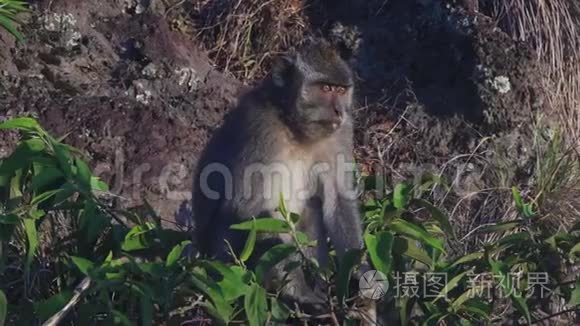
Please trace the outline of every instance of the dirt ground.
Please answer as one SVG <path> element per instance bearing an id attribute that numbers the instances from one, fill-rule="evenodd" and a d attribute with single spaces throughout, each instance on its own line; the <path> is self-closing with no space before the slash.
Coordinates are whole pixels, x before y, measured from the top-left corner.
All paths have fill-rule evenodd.
<path id="1" fill-rule="evenodd" d="M 205 6 L 228 9 L 235 1 L 201 1 L 193 5 L 177 1 L 103 0 L 99 1 L 55 0 L 34 2 L 33 11 L 21 28 L 27 39 L 19 45 L 5 31 L 0 33 L 0 120 L 22 114 L 38 117 L 44 126 L 56 136 L 68 135 L 66 141 L 87 153 L 95 170 L 111 185 L 120 205 L 131 207 L 147 201 L 166 221 L 173 221 L 189 196 L 192 168 L 201 149 L 241 91 L 255 80 L 242 78 L 223 65 L 223 52 L 210 51 L 217 36 L 201 29 Z M 499 143 L 512 153 L 516 174 L 525 173 L 529 127 L 534 111 L 542 102 L 541 89 L 534 84 L 536 71 L 528 46 L 512 40 L 483 13 L 471 13 L 441 1 L 420 0 L 360 1 L 289 1 L 300 18 L 300 29 L 282 41 L 281 49 L 307 34 L 320 33 L 338 43 L 358 74 L 356 118 L 357 158 L 366 173 L 383 173 L 393 180 L 408 177 L 428 163 L 439 169 L 443 165 L 455 166 L 468 162 L 476 165 L 493 159 L 491 149 Z M 16 139 L 14 135 L 3 134 L 0 139 L 0 155 L 8 155 Z M 471 192 L 486 183 L 473 177 L 468 183 Z M 260 30 L 257 23 L 255 36 L 277 31 Z M 481 160 L 456 159 L 467 156 Z"/>

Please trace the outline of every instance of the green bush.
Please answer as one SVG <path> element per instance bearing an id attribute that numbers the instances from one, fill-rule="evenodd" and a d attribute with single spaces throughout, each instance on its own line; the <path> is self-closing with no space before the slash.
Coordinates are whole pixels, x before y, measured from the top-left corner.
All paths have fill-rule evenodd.
<path id="1" fill-rule="evenodd" d="M 541 227 L 536 207 L 513 188 L 514 204 L 522 216 L 517 220 L 481 227 L 473 232 L 500 235 L 499 240 L 465 256 L 455 257 L 449 253 L 449 242 L 454 239 L 452 224 L 445 213 L 423 198 L 425 191 L 436 182 L 424 179 L 422 184 L 396 184 L 392 192 L 372 196 L 362 205 L 366 249 L 348 252 L 342 260 L 325 269 L 304 254 L 306 248 L 314 243 L 296 228 L 299 216 L 286 210 L 284 200 L 280 199 L 279 210 L 284 219 L 263 218 L 248 221 L 231 227 L 249 233 L 244 249 L 231 265 L 195 257 L 188 233 L 163 228 L 159 217 L 152 213 L 114 209 L 108 202 L 107 185 L 93 175 L 82 153 L 47 134 L 32 118 L 16 118 L 0 124 L 0 129 L 21 131 L 22 137 L 14 152 L 0 162 L 0 323 L 24 325 L 47 321 L 58 312 L 70 324 L 104 323 L 109 324 L 178 324 L 182 322 L 210 318 L 219 325 L 237 322 L 253 325 L 285 324 L 288 319 L 320 322 L 343 321 L 348 325 L 363 312 L 359 290 L 351 283 L 353 272 L 362 261 L 368 259 L 373 267 L 384 274 L 391 285 L 376 306 L 386 324 L 475 324 L 497 322 L 507 317 L 513 321 L 531 323 L 541 318 L 534 315 L 534 311 L 556 300 L 565 301 L 570 312 L 580 304 L 580 286 L 578 278 L 564 279 L 567 269 L 578 263 L 580 252 L 580 222 L 567 232 L 551 234 Z M 280 300 L 280 291 L 268 292 L 263 287 L 267 271 L 290 255 L 300 258 L 285 269 L 302 268 L 310 275 L 318 275 L 328 286 L 329 311 L 319 317 L 303 313 L 299 307 L 289 307 Z M 294 243 L 275 245 L 258 258 L 254 268 L 248 268 L 259 233 L 290 233 Z M 527 293 L 532 276 L 544 276 L 548 294 Z M 497 281 L 491 285 L 474 283 L 476 276 L 490 276 Z M 445 275 L 446 281 L 430 288 L 426 286 L 434 277 Z M 413 286 L 419 295 L 401 292 L 402 285 Z"/>

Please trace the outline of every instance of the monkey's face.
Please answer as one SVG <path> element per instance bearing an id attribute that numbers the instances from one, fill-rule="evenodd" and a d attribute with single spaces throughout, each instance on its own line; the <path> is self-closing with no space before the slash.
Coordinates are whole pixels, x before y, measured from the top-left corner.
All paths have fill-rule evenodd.
<path id="1" fill-rule="evenodd" d="M 272 72 L 272 80 L 276 90 L 277 97 L 283 104 L 287 116 L 292 123 L 294 129 L 310 140 L 314 140 L 331 135 L 339 129 L 349 118 L 353 94 L 353 75 L 351 70 L 327 42 L 308 42 L 298 53 L 291 56 L 282 57 L 275 61 Z"/>
<path id="2" fill-rule="evenodd" d="M 315 81 L 310 83 L 306 83 L 301 88 L 298 102 L 296 103 L 295 112 L 303 131 L 306 136 L 316 138 L 330 135 L 340 128 L 349 117 L 352 100 L 352 90 L 351 86 L 334 84 L 322 81 Z"/>

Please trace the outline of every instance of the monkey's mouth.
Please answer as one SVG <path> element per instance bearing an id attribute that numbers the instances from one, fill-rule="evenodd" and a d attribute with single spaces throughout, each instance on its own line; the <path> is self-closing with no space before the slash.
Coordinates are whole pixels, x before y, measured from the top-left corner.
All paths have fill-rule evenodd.
<path id="1" fill-rule="evenodd" d="M 315 124 L 328 129 L 335 130 L 339 128 L 342 124 L 343 123 L 343 119 L 328 119 L 323 120 L 319 120 L 312 122 Z"/>

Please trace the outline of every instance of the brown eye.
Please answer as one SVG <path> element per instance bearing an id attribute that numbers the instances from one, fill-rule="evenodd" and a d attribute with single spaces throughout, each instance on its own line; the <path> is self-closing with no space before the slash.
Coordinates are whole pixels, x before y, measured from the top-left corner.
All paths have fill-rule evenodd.
<path id="1" fill-rule="evenodd" d="M 326 84 L 322 86 L 322 91 L 325 92 L 329 92 L 331 91 L 331 87 L 330 85 L 326 85 Z"/>
<path id="2" fill-rule="evenodd" d="M 337 87 L 337 89 L 336 90 L 338 94 L 343 95 L 346 93 L 346 88 L 344 87 Z"/>

